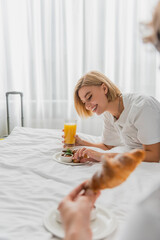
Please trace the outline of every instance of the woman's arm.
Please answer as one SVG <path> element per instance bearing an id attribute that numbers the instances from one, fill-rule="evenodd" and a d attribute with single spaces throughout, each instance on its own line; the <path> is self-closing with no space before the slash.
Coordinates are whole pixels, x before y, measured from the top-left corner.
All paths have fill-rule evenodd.
<path id="1" fill-rule="evenodd" d="M 146 162 L 159 162 L 160 160 L 160 142 L 155 144 L 149 145 L 143 145 L 143 147 L 146 153 L 146 156 L 144 160 Z"/>
<path id="2" fill-rule="evenodd" d="M 79 149 L 76 153 L 76 158 L 80 157 L 84 157 L 86 153 L 86 155 L 90 158 L 85 158 L 80 161 L 83 162 L 89 161 L 93 159 L 97 161 L 101 161 L 103 155 L 106 158 L 113 158 L 120 153 L 103 153 L 95 151 L 91 149 L 81 148 L 83 149 Z M 147 162 L 159 162 L 160 160 L 160 142 L 155 144 L 149 145 L 143 145 L 143 146 L 145 153 L 145 157 L 144 161 Z"/>
<path id="3" fill-rule="evenodd" d="M 160 142 L 155 144 L 149 145 L 143 145 L 143 149 L 145 150 L 145 157 L 144 162 L 159 162 L 160 160 Z M 107 154 L 103 154 L 107 157 L 114 157 L 119 153 L 105 153 Z"/>
<path id="4" fill-rule="evenodd" d="M 85 162 L 90 161 L 94 162 L 96 161 L 100 162 L 102 159 L 102 157 L 109 158 L 114 157 L 119 153 L 104 153 L 100 152 L 87 148 L 80 148 L 82 149 L 78 149 L 74 155 L 75 160 L 76 159 L 79 159 L 81 163 L 82 162 Z"/>
<path id="5" fill-rule="evenodd" d="M 115 146 L 104 145 L 106 144 L 100 143 L 92 143 L 82 139 L 77 135 L 75 137 L 75 145 L 78 146 L 88 146 L 95 147 L 99 148 L 103 150 L 109 150 Z M 62 142 L 64 145 L 65 148 L 64 135 L 62 135 L 62 136 L 63 140 Z M 63 132 L 65 131 L 63 130 L 62 130 Z"/>
<path id="6" fill-rule="evenodd" d="M 103 150 L 109 150 L 115 146 L 104 145 L 106 144 L 100 143 L 92 143 L 82 139 L 77 135 L 75 137 L 76 141 L 76 145 L 79 146 L 88 146 L 95 147 L 99 148 Z"/>
<path id="7" fill-rule="evenodd" d="M 82 146 L 88 146 L 95 147 L 99 148 L 103 150 L 109 150 L 115 146 L 104 145 L 106 144 L 100 143 L 94 143 L 88 142 L 84 140 L 83 139 L 84 145 Z"/>

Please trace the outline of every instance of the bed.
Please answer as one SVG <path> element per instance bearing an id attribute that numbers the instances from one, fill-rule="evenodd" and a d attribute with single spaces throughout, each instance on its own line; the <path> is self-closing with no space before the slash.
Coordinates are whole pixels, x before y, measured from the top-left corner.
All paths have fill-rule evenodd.
<path id="1" fill-rule="evenodd" d="M 82 165 L 80 166 L 73 166 L 61 164 L 53 160 L 53 155 L 57 152 L 61 151 L 62 147 L 61 139 L 62 131 L 55 129 L 37 129 L 20 127 L 16 127 L 6 139 L 0 141 L 0 240 L 20 240 L 25 239 L 44 240 L 59 239 L 44 227 L 44 217 L 47 212 L 59 203 L 64 196 L 69 193 L 72 189 L 83 181 L 91 177 L 96 170 L 100 167 L 100 163 Z M 160 181 L 160 163 L 141 163 L 137 168 L 130 176 L 126 182 L 113 189 L 104 190 L 97 201 L 97 203 L 110 211 L 115 217 L 117 222 L 117 228 L 110 236 L 103 239 L 112 240 L 117 240 L 120 232 L 135 204 L 145 197 Z M 79 133 L 80 136 L 93 142 L 100 141 L 99 137 Z"/>

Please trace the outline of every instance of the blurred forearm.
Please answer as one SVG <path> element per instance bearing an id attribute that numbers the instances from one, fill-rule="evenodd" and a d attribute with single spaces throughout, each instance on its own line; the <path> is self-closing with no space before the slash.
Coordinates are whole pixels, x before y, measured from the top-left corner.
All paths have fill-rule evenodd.
<path id="1" fill-rule="evenodd" d="M 84 146 L 88 146 L 95 147 L 99 148 L 103 150 L 109 150 L 115 146 L 108 146 L 102 143 L 93 143 L 83 140 Z"/>
<path id="2" fill-rule="evenodd" d="M 75 221 L 73 225 L 69 227 L 68 231 L 66 231 L 66 235 L 64 239 L 65 240 L 83 240 L 81 239 L 86 240 L 92 240 L 92 234 L 88 223 L 88 226 L 84 226 L 84 224 L 79 221 Z"/>

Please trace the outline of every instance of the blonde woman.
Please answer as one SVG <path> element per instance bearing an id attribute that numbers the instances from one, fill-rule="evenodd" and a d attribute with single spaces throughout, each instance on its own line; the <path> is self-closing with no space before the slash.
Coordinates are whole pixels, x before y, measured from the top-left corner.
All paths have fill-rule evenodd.
<path id="1" fill-rule="evenodd" d="M 78 82 L 75 88 L 74 97 L 74 101 L 77 112 L 81 117 L 89 117 L 95 114 L 99 115 L 103 114 L 104 120 L 104 125 L 102 137 L 102 142 L 97 144 L 85 141 L 76 136 L 76 145 L 97 147 L 106 150 L 114 150 L 114 154 L 106 151 L 105 155 L 111 157 L 117 154 L 113 148 L 119 146 L 124 146 L 124 151 L 136 148 L 143 148 L 146 153 L 145 161 L 150 162 L 158 162 L 160 158 L 160 103 L 152 97 L 133 93 L 131 94 L 122 94 L 118 88 L 103 74 L 95 71 L 93 71 L 84 75 Z M 85 148 L 83 148 L 78 150 L 75 156 L 76 158 L 83 157 L 86 153 L 91 161 L 100 161 L 101 157 L 104 153 Z M 84 158 L 80 161 L 87 161 L 89 160 Z"/>

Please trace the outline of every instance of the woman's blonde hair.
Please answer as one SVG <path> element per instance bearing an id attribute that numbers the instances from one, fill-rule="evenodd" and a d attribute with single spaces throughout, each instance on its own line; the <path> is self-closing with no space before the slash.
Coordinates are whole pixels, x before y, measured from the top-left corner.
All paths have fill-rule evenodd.
<path id="1" fill-rule="evenodd" d="M 144 37 L 143 40 L 146 43 L 151 43 L 156 47 L 159 52 L 160 50 L 160 1 L 159 1 L 153 13 L 152 21 L 149 23 L 144 25 L 147 27 L 151 29 L 152 31 L 152 33 L 148 36 Z"/>
<path id="2" fill-rule="evenodd" d="M 82 87 L 87 86 L 100 86 L 104 83 L 108 88 L 108 92 L 107 92 L 106 96 L 109 102 L 112 101 L 114 101 L 121 93 L 120 91 L 115 84 L 112 83 L 106 76 L 99 72 L 95 71 L 91 71 L 83 76 L 78 82 L 75 87 L 74 94 L 74 104 L 77 112 L 79 116 L 83 117 L 87 117 L 86 118 L 93 115 L 92 111 L 87 110 L 85 107 L 85 105 L 81 100 L 79 96 L 78 92 Z"/>

